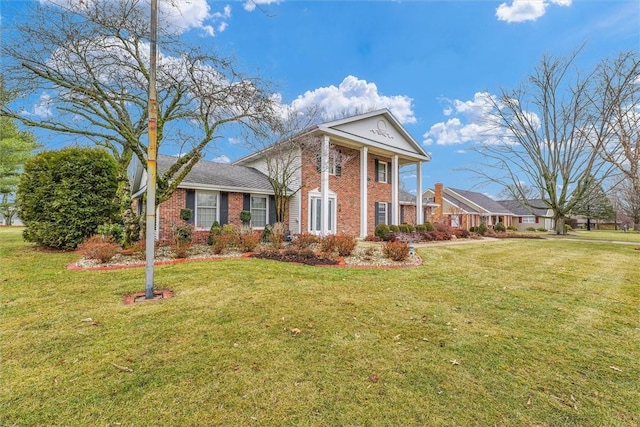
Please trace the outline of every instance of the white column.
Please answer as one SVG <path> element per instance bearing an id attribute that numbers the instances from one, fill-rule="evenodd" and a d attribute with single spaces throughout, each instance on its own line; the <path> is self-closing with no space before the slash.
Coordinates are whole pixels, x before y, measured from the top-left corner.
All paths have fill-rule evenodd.
<path id="1" fill-rule="evenodd" d="M 391 223 L 398 226 L 399 220 L 399 177 L 398 156 L 394 155 L 392 158 L 392 172 L 391 170 L 392 182 L 391 194 L 392 200 L 392 210 Z"/>
<path id="2" fill-rule="evenodd" d="M 321 236 L 328 236 L 329 224 L 329 157 L 330 137 L 325 135 L 322 140 L 321 151 L 321 203 L 322 207 L 321 218 Z"/>
<path id="3" fill-rule="evenodd" d="M 422 162 L 417 162 L 416 167 L 416 224 L 423 224 L 424 222 L 423 216 L 422 181 Z"/>
<path id="4" fill-rule="evenodd" d="M 368 161 L 368 149 L 366 146 L 361 148 L 360 153 L 360 163 L 361 167 L 360 174 L 360 237 L 365 238 L 368 233 Z"/>

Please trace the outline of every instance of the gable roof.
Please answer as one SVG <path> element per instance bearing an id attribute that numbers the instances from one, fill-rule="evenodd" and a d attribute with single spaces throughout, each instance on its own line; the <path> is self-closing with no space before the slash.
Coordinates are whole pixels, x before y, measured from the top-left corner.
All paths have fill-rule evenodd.
<path id="1" fill-rule="evenodd" d="M 408 133 L 388 109 L 382 109 L 367 113 L 322 123 L 308 128 L 297 134 L 301 137 L 305 135 L 320 134 L 326 134 L 336 142 L 355 148 L 366 146 L 370 148 L 372 154 L 399 155 L 400 164 L 421 161 L 426 162 L 432 159 L 412 136 Z M 247 164 L 265 154 L 273 145 L 256 152 L 252 153 L 235 161 L 233 164 L 238 165 Z"/>
<path id="2" fill-rule="evenodd" d="M 516 215 L 521 216 L 530 216 L 532 215 L 540 217 L 548 216 L 549 212 L 549 209 L 531 208 L 524 205 L 522 201 L 516 200 L 502 200 L 498 202 L 504 206 Z M 532 199 L 528 202 L 536 206 L 540 206 L 544 205 L 543 199 Z"/>
<path id="3" fill-rule="evenodd" d="M 249 192 L 253 191 L 273 194 L 273 190 L 269 180 L 268 176 L 253 168 L 249 167 L 209 161 L 204 160 L 200 160 L 183 179 L 179 187 L 197 188 L 214 187 L 221 190 L 232 190 L 236 192 Z M 177 158 L 172 156 L 158 155 L 157 162 L 158 173 L 164 173 L 176 162 Z"/>
<path id="4" fill-rule="evenodd" d="M 449 195 L 449 196 L 457 199 L 464 203 L 466 202 L 475 205 L 488 213 L 495 214 L 513 214 L 508 208 L 496 201 L 481 193 L 464 190 L 449 188 L 445 188 L 444 193 Z"/>
<path id="5" fill-rule="evenodd" d="M 268 176 L 254 168 L 210 161 L 200 160 L 183 179 L 178 187 L 183 188 L 206 189 L 236 192 L 252 192 L 264 194 L 274 194 L 273 189 L 270 183 Z M 146 190 L 146 173 L 145 166 L 138 164 L 138 171 L 132 185 L 132 192 L 135 196 L 140 194 Z M 178 160 L 175 156 L 157 155 L 157 168 L 158 174 L 163 174 Z"/>

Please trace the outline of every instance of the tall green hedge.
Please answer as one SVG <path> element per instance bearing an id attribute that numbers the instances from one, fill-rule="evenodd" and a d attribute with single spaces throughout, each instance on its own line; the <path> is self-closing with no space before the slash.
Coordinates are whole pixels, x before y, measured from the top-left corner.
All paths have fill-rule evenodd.
<path id="1" fill-rule="evenodd" d="M 106 151 L 94 148 L 66 148 L 61 150 L 44 152 L 32 157 L 26 163 L 17 189 L 17 202 L 21 218 L 26 227 L 24 231 L 24 239 L 50 247 L 64 249 L 73 249 L 86 237 L 94 234 L 98 225 L 112 221 L 118 211 L 118 206 L 113 202 L 117 187 L 116 174 L 116 162 Z"/>

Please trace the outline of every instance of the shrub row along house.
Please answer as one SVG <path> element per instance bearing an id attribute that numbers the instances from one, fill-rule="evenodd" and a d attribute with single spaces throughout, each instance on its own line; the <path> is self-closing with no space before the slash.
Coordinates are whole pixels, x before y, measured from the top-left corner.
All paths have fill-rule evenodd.
<path id="1" fill-rule="evenodd" d="M 284 142 L 285 148 L 277 144 L 244 157 L 231 164 L 201 161 L 187 174 L 170 199 L 159 206 L 156 218 L 157 239 L 170 239 L 173 228 L 184 223 L 180 213 L 185 208 L 194 212 L 188 222 L 194 226 L 195 234 L 201 238 L 207 235 L 213 223 L 241 225 L 240 212 L 250 211 L 250 226 L 258 230 L 275 223 L 277 217 L 293 235 L 306 232 L 321 235 L 340 233 L 363 237 L 373 235 L 377 224 L 421 224 L 427 221 L 445 223 L 454 228 L 470 229 L 483 223 L 489 227 L 501 222 L 507 227 L 513 225 L 523 230 L 531 226 L 550 229 L 549 212 L 529 212 L 515 202 L 497 202 L 480 193 L 446 188 L 440 183 L 432 190 L 422 191 L 422 164 L 432 160 L 388 110 L 384 109 L 318 125 L 300 133 L 295 142 Z M 399 168 L 406 165 L 414 165 L 416 172 L 416 196 L 400 190 Z M 140 199 L 145 192 L 146 172 L 143 165 L 138 165 L 131 176 L 134 199 Z M 157 162 L 158 172 L 163 173 L 176 161 L 175 157 L 160 155 Z M 272 176 L 290 175 L 281 185 L 285 186 L 285 193 L 276 194 Z M 289 195 L 278 216 L 277 198 L 283 194 Z"/>

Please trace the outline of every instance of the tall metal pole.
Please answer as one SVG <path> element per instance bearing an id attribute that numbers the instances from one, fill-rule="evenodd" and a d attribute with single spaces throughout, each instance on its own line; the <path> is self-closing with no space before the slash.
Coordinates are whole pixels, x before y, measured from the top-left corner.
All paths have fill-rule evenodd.
<path id="1" fill-rule="evenodd" d="M 146 211 L 146 254 L 145 299 L 152 299 L 154 296 L 154 261 L 155 239 L 156 206 L 156 180 L 157 170 L 156 166 L 157 152 L 157 131 L 156 78 L 157 54 L 157 0 L 151 0 L 151 20 L 150 53 L 149 88 L 148 111 L 149 117 L 148 132 L 147 173 L 147 188 L 146 192 L 147 196 Z"/>

